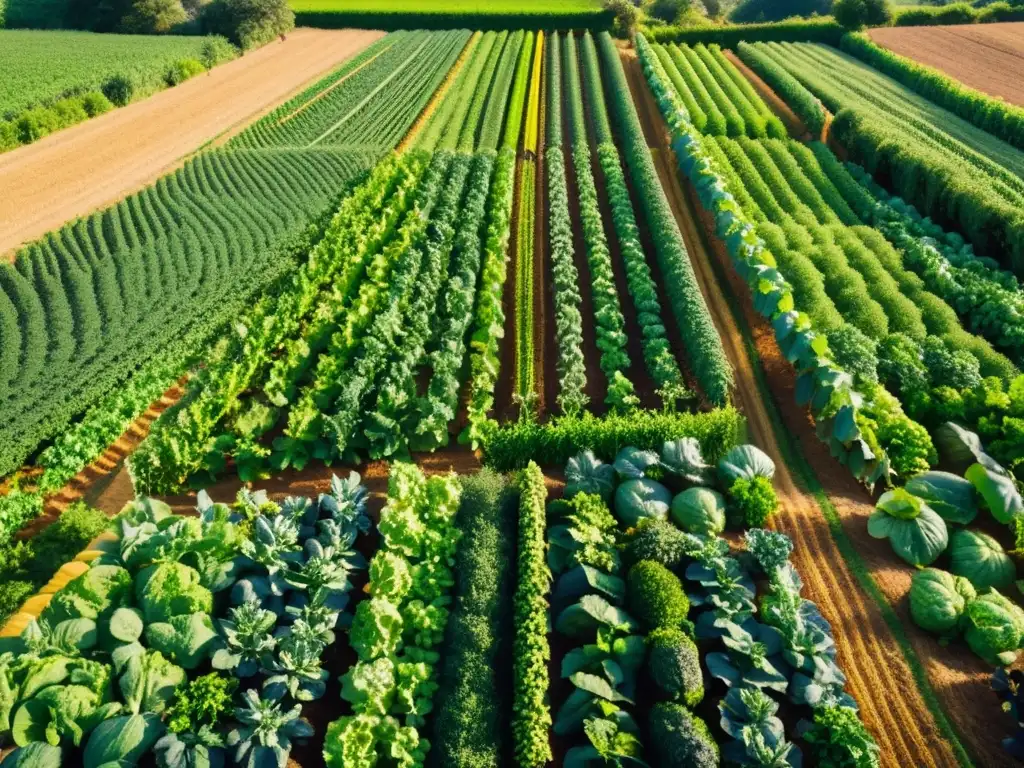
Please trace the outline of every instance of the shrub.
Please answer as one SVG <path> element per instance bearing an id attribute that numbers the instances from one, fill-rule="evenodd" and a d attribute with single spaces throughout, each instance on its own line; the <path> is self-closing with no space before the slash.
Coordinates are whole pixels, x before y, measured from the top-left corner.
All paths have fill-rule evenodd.
<path id="1" fill-rule="evenodd" d="M 876 341 L 866 336 L 861 330 L 849 323 L 845 323 L 838 328 L 828 332 L 827 337 L 834 361 L 848 372 L 855 376 L 856 381 L 878 382 L 878 345 Z"/>
<path id="2" fill-rule="evenodd" d="M 673 703 L 659 703 L 652 708 L 649 718 L 650 744 L 656 760 L 651 762 L 663 768 L 716 768 L 719 764 L 719 750 L 704 721 L 691 713 L 681 705 Z"/>
<path id="3" fill-rule="evenodd" d="M 635 5 L 629 0 L 608 0 L 605 8 L 614 15 L 612 27 L 612 34 L 621 39 L 631 39 L 636 31 L 638 11 Z"/>
<path id="4" fill-rule="evenodd" d="M 658 688 L 674 700 L 683 703 L 691 709 L 703 699 L 704 691 L 702 674 L 698 649 L 692 639 L 684 632 L 677 628 L 665 627 L 653 630 L 647 639 L 649 649 L 648 668 L 651 678 Z"/>
<path id="5" fill-rule="evenodd" d="M 750 480 L 739 478 L 735 481 L 729 490 L 730 499 L 742 520 L 743 528 L 758 528 L 764 526 L 778 507 L 778 498 L 769 478 L 762 476 L 757 476 Z"/>
<path id="6" fill-rule="evenodd" d="M 135 0 L 130 11 L 126 14 L 121 23 L 121 29 L 125 32 L 139 34 L 165 34 L 171 32 L 175 27 L 188 21 L 188 16 L 179 0 Z"/>
<path id="7" fill-rule="evenodd" d="M 168 86 L 174 86 L 206 71 L 204 65 L 198 60 L 191 58 L 187 58 L 178 60 L 172 65 L 165 78 Z"/>
<path id="8" fill-rule="evenodd" d="M 35 107 L 24 112 L 17 118 L 16 123 L 19 139 L 24 144 L 30 143 L 61 129 L 60 118 L 53 110 L 43 107 Z"/>
<path id="9" fill-rule="evenodd" d="M 848 29 L 858 30 L 864 27 L 888 26 L 892 19 L 892 10 L 886 0 L 836 0 L 832 10 L 836 21 Z"/>
<path id="10" fill-rule="evenodd" d="M 295 16 L 285 0 L 219 0 L 209 5 L 205 14 L 206 24 L 213 32 L 224 36 L 244 50 L 256 48 L 293 29 L 295 25 Z"/>
<path id="11" fill-rule="evenodd" d="M 624 549 L 624 559 L 627 565 L 631 566 L 641 561 L 651 561 L 656 562 L 671 570 L 678 568 L 683 562 L 685 555 L 685 535 L 674 525 L 664 520 L 656 518 L 648 518 L 641 521 L 638 527 L 631 532 Z"/>
<path id="12" fill-rule="evenodd" d="M 203 44 L 200 55 L 200 59 L 203 65 L 207 69 L 211 69 L 220 64 L 233 59 L 237 57 L 239 50 L 224 38 L 219 36 L 209 36 Z"/>
<path id="13" fill-rule="evenodd" d="M 89 118 L 89 114 L 84 108 L 81 97 L 69 97 L 58 101 L 53 104 L 51 109 L 57 117 L 61 128 L 68 127 L 84 121 Z"/>
<path id="14" fill-rule="evenodd" d="M 662 564 L 652 561 L 640 561 L 630 569 L 628 576 L 628 597 L 630 613 L 642 622 L 649 630 L 661 627 L 679 628 L 686 620 L 689 609 L 689 601 L 679 579 Z"/>
<path id="15" fill-rule="evenodd" d="M 82 97 L 82 106 L 89 117 L 95 117 L 111 110 L 115 107 L 108 98 L 100 91 L 91 91 L 86 93 Z"/>
<path id="16" fill-rule="evenodd" d="M 894 26 L 920 26 L 970 24 L 975 21 L 975 11 L 968 3 L 954 3 L 948 5 L 933 7 L 917 7 L 896 12 L 893 21 Z"/>
<path id="17" fill-rule="evenodd" d="M 135 84 L 130 76 L 123 74 L 117 74 L 108 79 L 103 85 L 101 89 L 104 96 L 116 106 L 124 106 L 130 103 L 135 94 L 136 88 Z"/>
<path id="18" fill-rule="evenodd" d="M 677 23 L 684 12 L 690 8 L 690 4 L 689 0 L 651 0 L 646 10 L 649 16 L 660 20 L 670 24 Z"/>
<path id="19" fill-rule="evenodd" d="M 588 450 L 604 460 L 612 461 L 621 446 L 632 446 L 642 450 L 659 450 L 665 441 L 688 437 L 695 437 L 704 449 L 706 461 L 713 464 L 737 443 L 743 419 L 733 407 L 727 407 L 703 413 L 636 411 L 623 415 L 610 414 L 600 418 L 588 411 L 576 416 L 565 416 L 546 423 L 520 422 L 491 430 L 484 440 L 484 463 L 500 471 L 522 467 L 531 458 L 544 467 L 564 467 L 571 457 Z"/>
<path id="20" fill-rule="evenodd" d="M 16 123 L 12 121 L 0 120 L 0 152 L 6 151 L 17 147 L 21 145 L 20 134 Z"/>

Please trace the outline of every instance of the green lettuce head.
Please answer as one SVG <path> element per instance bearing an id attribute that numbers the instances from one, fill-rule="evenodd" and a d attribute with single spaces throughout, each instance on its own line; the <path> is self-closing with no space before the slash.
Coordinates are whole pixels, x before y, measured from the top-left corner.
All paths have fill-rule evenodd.
<path id="1" fill-rule="evenodd" d="M 950 571 L 969 580 L 977 590 L 983 591 L 991 587 L 1001 590 L 1005 590 L 1012 586 L 1016 578 L 1016 569 L 1013 562 L 1000 545 L 993 537 L 979 531 L 963 530 L 953 534 L 950 543 Z"/>
<path id="2" fill-rule="evenodd" d="M 725 500 L 720 493 L 706 488 L 695 487 L 686 490 L 674 497 L 671 506 L 671 517 L 684 531 L 695 534 L 716 535 L 724 530 L 726 521 L 725 514 Z"/>
<path id="3" fill-rule="evenodd" d="M 976 598 L 976 591 L 968 580 L 938 569 L 930 568 L 916 572 L 913 576 L 910 593 L 910 607 L 913 620 L 922 629 L 942 635 L 951 636 L 956 634 L 958 624 L 964 613 L 967 603 Z"/>
<path id="4" fill-rule="evenodd" d="M 875 538 L 889 538 L 894 551 L 907 562 L 916 566 L 927 566 L 934 562 L 946 548 L 948 541 L 948 533 L 945 521 L 922 500 L 903 489 L 895 489 L 882 495 L 868 521 L 868 533 Z"/>
<path id="5" fill-rule="evenodd" d="M 965 639 L 972 650 L 990 664 L 1006 667 L 1014 662 L 1024 634 L 1024 610 L 995 590 L 968 602 L 963 619 Z"/>

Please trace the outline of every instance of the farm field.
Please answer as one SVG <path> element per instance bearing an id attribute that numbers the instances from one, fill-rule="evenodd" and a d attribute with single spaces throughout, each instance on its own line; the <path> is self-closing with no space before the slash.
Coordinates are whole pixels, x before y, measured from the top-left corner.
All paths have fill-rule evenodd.
<path id="1" fill-rule="evenodd" d="M 0 264 L 0 746 L 0 767 L 363 766 L 825 766 L 837 768 L 1010 766 L 1024 733 L 1017 661 L 1024 637 L 1017 568 L 1024 536 L 1024 217 L 1024 115 L 849 33 L 838 47 L 806 42 L 617 39 L 596 30 L 546 28 L 522 5 L 503 22 L 459 6 L 428 14 L 390 6 L 381 17 L 411 28 L 385 33 L 298 31 L 268 49 L 331 40 L 337 57 L 297 87 L 275 89 L 253 108 L 156 167 L 166 132 L 139 137 L 140 181 L 50 224 L 16 210 L 0 230 L 28 227 L 10 264 Z M 261 88 L 240 72 L 233 97 L 211 81 L 238 61 L 156 98 L 195 90 L 189 105 L 250 98 Z M 62 196 L 39 189 L 35 203 L 57 217 Z M 278 70 L 313 61 L 295 52 Z"/>
<path id="2" fill-rule="evenodd" d="M 162 83 L 167 70 L 176 61 L 183 58 L 201 58 L 205 42 L 203 38 L 166 36 L 155 40 L 150 36 L 111 35 L 66 31 L 0 30 L 0 67 L 6 73 L 0 85 L 0 117 L 37 104 L 88 90 L 98 90 L 114 75 L 125 75 L 136 78 L 144 90 L 146 82 L 152 89 Z M 54 56 L 57 48 L 62 58 Z"/>
<path id="3" fill-rule="evenodd" d="M 909 27 L 870 30 L 868 34 L 872 40 L 888 49 L 928 66 L 936 68 L 971 87 L 1018 105 L 1024 106 L 1024 23 L 1015 22 L 968 26 Z"/>
<path id="4" fill-rule="evenodd" d="M 284 43 L 268 46 L 213 71 L 209 75 L 63 131 L 40 142 L 0 156 L 0 183 L 7 189 L 19 189 L 18 195 L 5 195 L 0 203 L 0 253 L 10 254 L 12 250 L 71 219 L 85 215 L 156 179 L 206 142 L 261 113 L 379 38 L 380 32 L 297 30 Z"/>

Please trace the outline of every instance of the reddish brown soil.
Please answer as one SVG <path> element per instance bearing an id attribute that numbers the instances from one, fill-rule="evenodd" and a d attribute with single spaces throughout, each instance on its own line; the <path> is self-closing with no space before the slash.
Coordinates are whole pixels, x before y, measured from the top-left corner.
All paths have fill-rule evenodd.
<path id="1" fill-rule="evenodd" d="M 1024 105 L 1024 22 L 977 25 L 879 28 L 870 30 L 868 34 L 873 41 L 897 53 L 939 70 L 970 87 L 1019 105 Z"/>
<path id="2" fill-rule="evenodd" d="M 0 189 L 17 192 L 0 196 L 0 254 L 7 253 L 21 244 L 118 199 L 160 177 L 206 141 L 235 126 L 244 124 L 319 78 L 381 36 L 381 32 L 348 30 L 336 31 L 300 29 L 289 34 L 285 42 L 275 42 L 180 85 L 0 156 Z"/>
<path id="3" fill-rule="evenodd" d="M 758 388 L 755 372 L 741 333 L 713 267 L 715 256 L 708 248 L 690 200 L 684 195 L 660 120 L 651 126 L 653 98 L 636 76 L 640 71 L 634 57 L 623 59 L 632 72 L 633 99 L 643 106 L 640 116 L 659 137 L 660 148 L 651 153 L 681 229 L 699 281 L 736 375 L 735 403 L 748 419 L 748 438 L 768 453 L 777 464 L 775 483 L 782 506 L 773 523 L 793 538 L 795 549 L 793 558 L 805 583 L 805 595 L 817 603 L 834 628 L 841 666 L 848 676 L 848 688 L 860 704 L 863 720 L 881 747 L 884 766 L 957 766 L 955 754 L 939 729 L 919 690 L 913 684 L 911 671 L 876 602 L 863 590 L 843 557 L 819 507 L 787 465 L 767 407 Z M 777 394 L 787 428 L 803 447 L 820 481 L 846 521 L 852 516 L 860 519 L 851 528 L 864 528 L 863 516 L 871 511 L 872 500 L 818 444 L 807 415 L 797 407 L 790 392 Z M 793 381 L 792 369 L 787 371 L 777 347 L 772 355 L 770 334 L 759 340 L 758 346 L 771 381 Z M 970 728 L 970 712 L 962 712 L 948 697 L 943 699 L 962 732 Z M 975 710 L 983 709 L 978 702 L 993 701 L 993 706 L 982 719 L 999 719 L 993 696 L 974 690 Z M 984 765 L 998 764 L 998 739 L 990 732 L 981 737 L 989 742 L 984 752 L 993 756 Z M 948 689 L 941 681 L 932 680 L 942 696 Z M 755 316 L 745 320 L 756 329 Z M 877 551 L 879 542 L 872 541 L 871 549 Z"/>
<path id="4" fill-rule="evenodd" d="M 793 138 L 804 140 L 810 138 L 810 133 L 802 121 L 778 94 L 751 69 L 731 50 L 726 49 L 722 51 L 726 57 L 752 85 L 757 93 L 782 121 Z"/>
<path id="5" fill-rule="evenodd" d="M 151 425 L 161 413 L 175 403 L 184 393 L 185 378 L 169 389 L 140 416 L 101 456 L 71 479 L 61 491 L 45 500 L 43 514 L 17 533 L 17 537 L 23 539 L 31 538 L 55 521 L 73 503 L 81 499 L 95 506 L 98 497 L 108 491 L 119 495 L 126 493 L 129 499 L 133 494 L 130 479 L 123 469 L 124 461 L 147 436 Z M 110 515 L 119 510 L 103 509 Z"/>

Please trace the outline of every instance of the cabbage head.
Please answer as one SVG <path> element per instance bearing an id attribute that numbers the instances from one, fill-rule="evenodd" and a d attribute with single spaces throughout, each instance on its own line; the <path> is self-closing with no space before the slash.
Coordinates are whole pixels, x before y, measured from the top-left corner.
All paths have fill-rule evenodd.
<path id="1" fill-rule="evenodd" d="M 592 451 L 588 450 L 569 459 L 566 469 L 566 484 L 563 495 L 568 499 L 579 493 L 590 493 L 600 495 L 603 499 L 607 500 L 611 497 L 614 485 L 614 470 L 612 466 L 604 463 L 595 457 Z"/>
<path id="2" fill-rule="evenodd" d="M 1012 586 L 1016 577 L 1016 569 L 1013 562 L 1000 545 L 993 537 L 978 531 L 962 530 L 953 534 L 950 541 L 950 552 L 951 558 L 950 571 L 969 580 L 977 590 L 982 591 L 991 587 L 1004 590 Z"/>
<path id="3" fill-rule="evenodd" d="M 659 483 L 648 479 L 635 479 L 626 481 L 619 485 L 615 493 L 615 514 L 627 528 L 635 527 L 642 519 L 651 517 L 662 519 L 667 519 L 672 496 L 667 488 Z"/>
<path id="4" fill-rule="evenodd" d="M 978 507 L 974 487 L 971 482 L 955 474 L 939 471 L 929 471 L 911 478 L 905 485 L 906 490 L 926 502 L 930 508 L 938 514 L 948 523 L 966 525 L 972 522 L 978 513 Z"/>
<path id="5" fill-rule="evenodd" d="M 724 530 L 726 521 L 724 497 L 719 493 L 708 488 L 694 487 L 677 494 L 671 503 L 671 515 L 674 522 L 686 532 L 695 534 L 716 535 Z"/>
<path id="6" fill-rule="evenodd" d="M 956 635 L 957 625 L 964 613 L 967 603 L 976 598 L 976 591 L 968 580 L 939 569 L 928 568 L 914 573 L 909 594 L 911 615 L 916 624 L 927 631 L 949 636 Z"/>
<path id="7" fill-rule="evenodd" d="M 893 549 L 902 559 L 914 566 L 927 566 L 934 562 L 946 548 L 948 541 L 948 533 L 945 521 L 922 500 L 902 489 L 895 489 L 882 495 L 868 521 L 868 531 L 871 536 L 881 539 L 889 538 Z"/>
<path id="8" fill-rule="evenodd" d="M 966 470 L 965 476 L 974 486 L 992 515 L 999 523 L 1010 524 L 1014 517 L 1024 515 L 1024 502 L 1012 479 L 1000 465 L 986 466 L 977 462 Z"/>
<path id="9" fill-rule="evenodd" d="M 1018 606 L 995 590 L 989 592 L 968 603 L 963 619 L 963 627 L 965 631 L 965 639 L 973 651 L 989 663 L 998 666 L 1008 666 L 1014 662 L 1024 634 L 1024 612 Z"/>
<path id="10" fill-rule="evenodd" d="M 760 449 L 753 445 L 741 445 L 733 448 L 720 461 L 717 468 L 720 482 L 725 489 L 731 488 L 736 479 L 743 478 L 749 481 L 760 475 L 772 480 L 775 472 L 775 465 L 771 458 Z"/>

